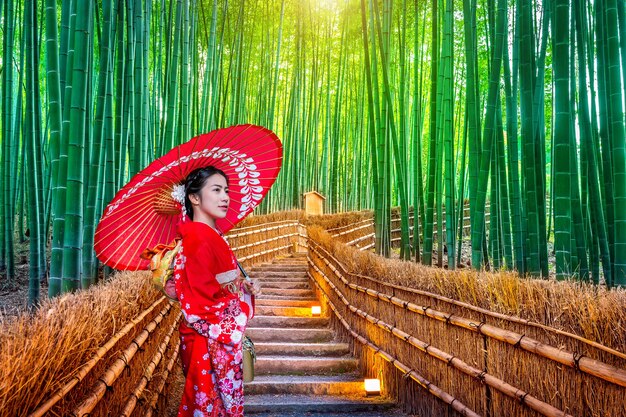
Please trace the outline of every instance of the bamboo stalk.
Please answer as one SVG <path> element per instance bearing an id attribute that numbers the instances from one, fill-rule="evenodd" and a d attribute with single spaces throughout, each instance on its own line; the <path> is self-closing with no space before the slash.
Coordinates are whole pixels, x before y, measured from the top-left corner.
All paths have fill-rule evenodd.
<path id="1" fill-rule="evenodd" d="M 63 399 L 67 393 L 85 378 L 88 374 L 116 344 L 119 340 L 127 334 L 139 323 L 167 298 L 163 296 L 131 321 L 125 326 L 102 346 L 97 350 L 93 357 L 78 370 L 71 380 L 58 390 L 42 405 L 31 413 L 28 417 L 41 417 L 55 405 L 59 401 Z"/>
<path id="2" fill-rule="evenodd" d="M 181 317 L 181 313 L 180 312 L 173 322 L 159 347 L 150 362 L 146 368 L 135 389 L 129 396 L 129 399 L 120 415 L 122 417 L 130 417 L 136 406 L 137 402 L 148 384 L 152 379 L 154 370 L 156 369 L 164 355 L 172 335 L 175 331 Z"/>
<path id="3" fill-rule="evenodd" d="M 94 385 L 90 394 L 72 411 L 72 415 L 79 417 L 89 414 L 103 397 L 108 387 L 112 385 L 132 359 L 148 338 L 172 307 L 172 304 L 168 303 L 164 308 L 151 322 L 146 325 L 144 329 L 129 345 L 119 356 L 110 367 L 106 369 L 104 373 L 97 381 Z"/>
<path id="4" fill-rule="evenodd" d="M 544 402 L 516 387 L 479 369 L 472 367 L 462 360 L 427 343 L 422 341 L 395 327 L 357 308 L 350 303 L 341 292 L 321 270 L 313 263 L 314 269 L 323 277 L 326 282 L 351 312 L 356 314 L 373 324 L 391 333 L 395 336 L 435 358 L 440 360 L 468 375 L 488 385 L 502 393 L 512 398 L 519 400 L 521 404 L 525 405 L 537 412 L 545 416 L 554 417 L 572 417 L 572 416 Z M 330 303 L 328 296 L 314 278 L 311 277 Z M 348 325 L 348 329 L 351 333 L 356 334 Z M 333 311 L 337 314 L 339 313 L 333 307 Z M 376 292 L 373 289 L 367 291 Z"/>
<path id="5" fill-rule="evenodd" d="M 314 278 L 311 277 L 333 311 L 341 323 L 356 340 L 373 350 L 375 353 L 391 363 L 405 375 L 409 377 L 420 385 L 429 392 L 449 405 L 456 411 L 465 416 L 480 417 L 477 413 L 467 407 L 456 398 L 441 389 L 423 377 L 416 371 L 410 368 L 379 347 L 372 343 L 362 336 L 355 332 L 344 318 L 338 311 L 328 296 Z"/>

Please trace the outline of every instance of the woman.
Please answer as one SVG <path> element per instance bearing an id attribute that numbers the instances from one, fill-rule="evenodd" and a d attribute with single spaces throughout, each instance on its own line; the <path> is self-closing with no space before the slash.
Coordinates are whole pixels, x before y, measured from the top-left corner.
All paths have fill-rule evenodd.
<path id="1" fill-rule="evenodd" d="M 223 171 L 210 166 L 197 169 L 189 174 L 185 182 L 185 209 L 190 221 L 181 222 L 178 229 L 182 240 L 182 248 L 177 257 L 174 276 L 176 291 L 184 317 L 179 327 L 181 339 L 181 357 L 186 381 L 178 416 L 199 416 L 234 417 L 243 415 L 242 338 L 249 318 L 253 314 L 251 306 L 243 301 L 243 292 L 258 293 L 258 285 L 241 279 L 236 259 L 228 244 L 216 227 L 215 221 L 226 216 L 230 200 L 228 193 L 228 179 Z"/>

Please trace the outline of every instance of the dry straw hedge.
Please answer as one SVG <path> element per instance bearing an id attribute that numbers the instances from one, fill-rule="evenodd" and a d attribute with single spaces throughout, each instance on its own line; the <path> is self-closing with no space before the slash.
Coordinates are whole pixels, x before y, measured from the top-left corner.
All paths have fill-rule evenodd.
<path id="1" fill-rule="evenodd" d="M 381 258 L 371 253 L 359 251 L 340 243 L 319 227 L 309 227 L 311 272 L 317 283 L 354 331 L 410 369 L 416 370 L 421 376 L 433 384 L 420 386 L 398 372 L 394 367 L 360 343 L 352 343 L 353 351 L 368 376 L 382 376 L 388 392 L 403 403 L 406 411 L 420 415 L 449 415 L 449 406 L 422 391 L 436 386 L 452 396 L 453 405 L 463 404 L 482 415 L 540 416 L 522 403 L 525 397 L 514 399 L 484 384 L 478 375 L 467 375 L 444 361 L 412 346 L 403 339 L 392 335 L 384 326 L 394 326 L 424 343 L 426 350 L 441 349 L 457 362 L 461 361 L 530 395 L 527 401 L 537 401 L 547 408 L 555 407 L 572 415 L 607 416 L 626 416 L 626 390 L 622 387 L 541 356 L 512 344 L 481 335 L 480 331 L 464 329 L 453 324 L 463 317 L 477 324 L 484 323 L 554 347 L 570 358 L 574 354 L 604 362 L 624 372 L 626 345 L 626 291 L 605 289 L 576 283 L 520 279 L 513 273 L 482 273 L 468 270 L 450 271 L 422 266 L 412 263 Z M 455 315 L 451 323 L 430 318 L 384 300 L 391 295 L 426 309 Z M 497 317 L 487 311 L 513 316 L 581 336 L 621 352 L 615 354 L 576 338 L 511 318 Z M 368 294 L 350 288 L 337 277 L 335 259 L 350 272 L 343 276 L 353 285 L 371 289 Z M 322 276 L 327 276 L 352 306 L 363 311 L 349 310 Z M 348 341 L 353 339 L 340 322 L 333 318 L 333 324 Z M 334 260 L 327 266 L 317 250 L 328 251 Z M 486 310 L 482 312 L 460 302 L 466 303 Z M 372 315 L 369 321 L 362 317 L 363 312 Z M 384 296 L 380 299 L 370 296 L 379 292 Z"/>
<path id="2" fill-rule="evenodd" d="M 86 290 L 43 301 L 39 309 L 31 314 L 25 313 L 16 317 L 0 318 L 0 417 L 24 415 L 40 404 L 53 392 L 71 380 L 76 371 L 93 356 L 99 348 L 126 324 L 161 297 L 151 286 L 145 272 L 123 272 L 114 275 L 110 280 Z M 94 374 L 103 370 L 108 358 L 125 348 L 136 333 L 130 332 L 126 337 L 121 339 L 113 350 L 94 370 Z M 89 391 L 89 386 L 93 381 L 88 378 L 71 392 L 71 397 L 79 398 Z M 143 320 L 147 323 L 163 306 Z M 144 328 L 140 322 L 139 331 Z"/>
<path id="3" fill-rule="evenodd" d="M 300 210 L 291 210 L 289 211 L 285 211 L 264 215 L 252 215 L 247 217 L 236 226 L 230 233 L 232 233 L 239 229 L 255 226 L 258 226 L 281 221 L 291 220 L 304 222 L 307 217 L 304 211 Z"/>
<path id="4" fill-rule="evenodd" d="M 373 220 L 373 211 L 360 211 L 358 212 L 350 212 L 317 216 L 308 216 L 303 223 L 306 225 L 316 225 L 326 230 L 342 228 L 347 226 L 367 220 Z"/>
<path id="5" fill-rule="evenodd" d="M 229 232 L 226 236 L 232 248 L 240 263 L 246 268 L 260 263 L 267 262 L 278 256 L 285 255 L 293 251 L 295 242 L 306 247 L 305 230 L 301 223 L 307 219 L 304 212 L 295 210 L 275 213 L 267 215 L 248 217 Z"/>
<path id="6" fill-rule="evenodd" d="M 626 352 L 626 289 L 609 289 L 579 282 L 525 279 L 512 272 L 482 272 L 465 269 L 454 271 L 424 266 L 416 263 L 382 258 L 370 252 L 362 252 L 338 243 L 319 227 L 309 227 L 308 231 L 309 237 L 324 246 L 350 271 L 389 283 L 434 293 L 495 312 L 518 317 L 576 334 L 622 352 Z"/>

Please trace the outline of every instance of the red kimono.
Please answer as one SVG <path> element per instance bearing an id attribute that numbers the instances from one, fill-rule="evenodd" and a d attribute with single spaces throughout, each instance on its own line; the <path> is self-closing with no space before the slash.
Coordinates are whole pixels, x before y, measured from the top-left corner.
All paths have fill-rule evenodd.
<path id="1" fill-rule="evenodd" d="M 210 226 L 199 222 L 185 222 L 178 227 L 182 240 L 182 249 L 177 257 L 174 276 L 177 296 L 184 316 L 179 328 L 181 337 L 181 357 L 186 381 L 178 417 L 234 417 L 243 416 L 242 338 L 248 321 L 252 313 L 251 308 L 244 302 L 241 285 L 236 285 L 232 282 L 239 277 L 239 269 L 234 255 L 225 239 Z"/>

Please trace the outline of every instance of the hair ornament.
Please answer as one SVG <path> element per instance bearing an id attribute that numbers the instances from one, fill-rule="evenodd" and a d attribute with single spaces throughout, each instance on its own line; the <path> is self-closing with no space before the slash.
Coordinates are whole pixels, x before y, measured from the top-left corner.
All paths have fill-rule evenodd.
<path id="1" fill-rule="evenodd" d="M 184 207 L 185 203 L 185 187 L 184 185 L 176 184 L 178 185 L 174 185 L 173 190 L 171 193 L 171 195 L 173 199 Z"/>

